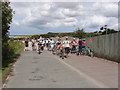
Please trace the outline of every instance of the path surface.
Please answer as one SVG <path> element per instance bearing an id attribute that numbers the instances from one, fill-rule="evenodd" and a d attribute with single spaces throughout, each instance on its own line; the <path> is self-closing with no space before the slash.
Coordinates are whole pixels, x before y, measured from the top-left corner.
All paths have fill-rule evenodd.
<path id="1" fill-rule="evenodd" d="M 68 65 L 72 66 L 74 68 L 78 71 L 79 71 L 84 74 L 84 76 L 91 78 L 94 80 L 95 80 L 95 82 L 100 84 L 103 85 L 103 84 L 107 86 L 107 87 L 114 88 L 118 88 L 118 63 L 117 63 L 107 60 L 95 57 L 92 58 L 87 56 L 80 56 L 76 57 L 75 55 L 71 55 L 69 58 L 69 60 L 64 60 L 64 62 Z"/>
<path id="2" fill-rule="evenodd" d="M 71 56 L 67 59 L 62 60 L 56 56 L 53 55 L 49 52 L 45 50 L 41 55 L 38 55 L 36 51 L 30 51 L 22 52 L 21 56 L 18 60 L 15 65 L 14 72 L 14 76 L 10 76 L 10 77 L 7 84 L 6 83 L 6 88 L 99 88 L 116 87 L 117 89 L 117 79 L 118 81 L 117 74 L 117 64 L 100 60 L 95 60 L 95 58 L 92 58 L 81 56 L 78 57 L 74 55 L 69 55 Z"/>

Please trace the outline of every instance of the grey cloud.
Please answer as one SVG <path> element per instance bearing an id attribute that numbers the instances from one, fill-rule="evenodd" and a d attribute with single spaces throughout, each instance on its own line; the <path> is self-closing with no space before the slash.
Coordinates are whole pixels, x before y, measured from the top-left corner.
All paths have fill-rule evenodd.
<path id="1" fill-rule="evenodd" d="M 77 2 L 57 2 L 55 3 L 56 7 L 61 8 L 68 8 L 72 9 L 76 8 L 79 3 Z"/>
<path id="2" fill-rule="evenodd" d="M 99 15 L 103 15 L 107 17 L 114 17 L 118 18 L 118 3 L 113 2 L 115 3 L 111 2 L 107 3 L 103 2 L 99 3 L 96 3 L 94 4 L 92 10 L 94 11 L 92 12 Z"/>
<path id="3" fill-rule="evenodd" d="M 29 5 L 26 5 L 26 3 L 21 4 L 18 4 L 20 5 L 14 3 L 15 5 L 13 6 L 18 8 L 21 7 L 21 6 L 26 7 L 31 11 L 30 14 L 30 15 L 23 19 L 24 23 L 23 24 L 29 27 L 33 27 L 34 28 L 46 30 L 51 29 L 51 30 L 57 28 L 64 27 L 62 28 L 69 27 L 73 27 L 76 23 L 76 25 L 78 28 L 81 24 L 81 28 L 84 27 L 86 27 L 86 29 L 97 29 L 102 25 L 107 24 L 111 25 L 116 23 L 116 13 L 112 12 L 108 9 L 104 9 L 105 7 L 106 6 L 103 7 L 98 4 L 100 6 L 95 5 L 97 3 L 74 3 L 66 2 L 68 3 L 63 2 L 59 3 L 27 3 Z M 114 19 L 111 19 L 109 23 L 106 21 L 110 19 L 110 17 L 114 17 Z M 99 19 L 99 18 L 103 18 L 103 22 L 100 22 Z M 98 21 L 97 23 L 95 20 L 93 21 L 93 19 L 97 19 Z M 95 15 L 97 16 L 95 18 L 91 18 Z M 110 3 L 106 3 L 107 6 Z M 22 13 L 20 14 L 25 14 L 26 12 Z M 113 3 L 112 3 L 109 5 L 113 5 Z M 115 20 L 113 23 L 112 20 Z M 45 6 L 43 5 L 46 4 Z M 25 9 L 27 8 L 23 8 Z M 18 10 L 20 9 L 16 9 Z M 113 10 L 114 12 L 114 9 Z M 66 11 L 67 10 L 69 11 Z M 32 19 L 33 18 L 35 19 Z M 67 19 L 68 18 L 70 19 Z M 105 20 L 104 19 L 105 17 Z M 104 22 L 105 21 L 105 23 Z"/>

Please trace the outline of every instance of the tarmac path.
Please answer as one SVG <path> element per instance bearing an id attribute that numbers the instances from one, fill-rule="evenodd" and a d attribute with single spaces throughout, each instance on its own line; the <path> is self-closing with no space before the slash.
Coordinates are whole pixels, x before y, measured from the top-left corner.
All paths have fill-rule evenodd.
<path id="1" fill-rule="evenodd" d="M 43 53 L 39 55 L 36 51 L 31 51 L 31 50 L 29 51 L 25 51 L 21 53 L 21 56 L 16 63 L 13 71 L 14 75 L 9 77 L 8 82 L 4 85 L 6 89 L 7 88 L 117 88 L 118 72 L 117 64 L 108 62 L 106 64 L 105 61 L 99 60 L 101 61 L 97 60 L 95 62 L 95 58 L 87 57 L 83 56 L 79 56 L 71 55 L 66 59 L 63 60 L 58 57 L 59 56 L 53 55 L 48 51 L 46 50 L 45 49 Z M 111 70 L 114 73 L 110 73 Z M 107 66 L 105 69 L 104 67 L 107 65 Z"/>

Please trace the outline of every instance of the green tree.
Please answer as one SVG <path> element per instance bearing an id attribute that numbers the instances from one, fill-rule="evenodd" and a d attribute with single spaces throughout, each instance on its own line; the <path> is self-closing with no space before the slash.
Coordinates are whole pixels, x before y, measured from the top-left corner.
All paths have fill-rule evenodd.
<path id="1" fill-rule="evenodd" d="M 113 29 L 109 29 L 108 27 L 107 31 L 107 35 L 108 34 L 114 33 L 119 32 Z M 102 35 L 105 35 L 106 34 L 106 30 L 105 29 L 102 33 Z"/>
<path id="2" fill-rule="evenodd" d="M 73 36 L 75 37 L 79 37 L 77 38 L 81 37 L 81 38 L 85 37 L 85 33 L 86 34 L 84 30 L 85 29 L 79 29 L 79 28 L 74 32 Z"/>
<path id="3" fill-rule="evenodd" d="M 2 52 L 3 50 L 2 55 L 2 61 L 3 59 L 2 63 L 3 67 L 5 66 L 10 62 L 8 58 L 10 57 L 10 53 L 8 53 L 12 51 L 11 50 L 9 47 L 8 40 L 9 39 L 8 36 L 10 28 L 10 25 L 12 21 L 13 11 L 13 10 L 10 6 L 10 2 L 0 2 L 2 5 L 1 4 L 2 8 L 1 7 L 2 11 Z"/>

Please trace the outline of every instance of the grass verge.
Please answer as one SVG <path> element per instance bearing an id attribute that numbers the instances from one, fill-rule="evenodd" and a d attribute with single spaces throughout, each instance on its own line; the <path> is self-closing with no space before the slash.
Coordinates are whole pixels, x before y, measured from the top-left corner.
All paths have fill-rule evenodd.
<path id="1" fill-rule="evenodd" d="M 11 55 L 9 59 L 10 61 L 10 62 L 7 67 L 3 67 L 0 71 L 0 81 L 2 81 L 2 83 L 5 83 L 5 81 L 7 77 L 10 73 L 12 70 L 12 68 L 14 64 L 19 57 L 21 52 L 23 51 L 24 47 L 23 43 L 21 41 L 13 40 L 9 40 L 9 42 L 8 42 L 10 47 L 12 51 L 10 52 L 10 56 Z"/>

